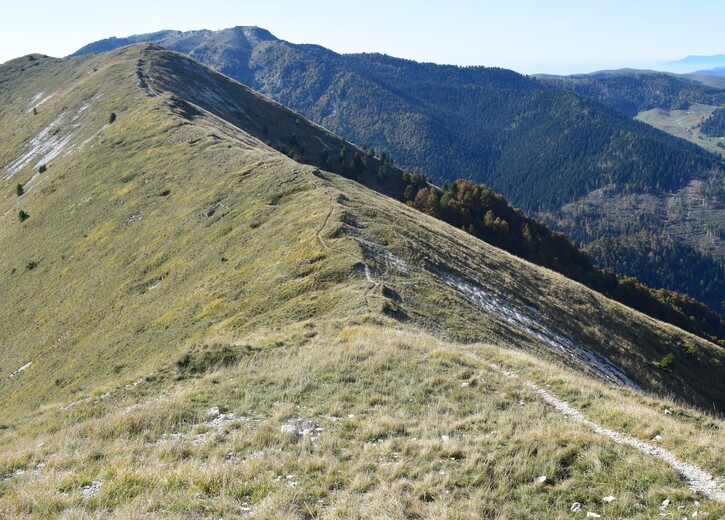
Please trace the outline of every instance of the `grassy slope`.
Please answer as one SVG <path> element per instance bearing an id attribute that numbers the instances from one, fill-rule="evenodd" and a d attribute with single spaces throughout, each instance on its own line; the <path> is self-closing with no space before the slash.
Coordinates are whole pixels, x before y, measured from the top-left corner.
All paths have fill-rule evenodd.
<path id="1" fill-rule="evenodd" d="M 124 85 L 118 100 L 103 92 L 107 107 L 93 107 L 106 117 L 113 108 L 119 112 L 117 122 L 104 128 L 83 150 L 51 163 L 43 183 L 17 201 L 14 193 L 2 203 L 12 212 L 2 222 L 3 262 L 3 345 L 12 345 L 1 362 L 3 378 L 30 360 L 34 365 L 19 378 L 4 382 L 3 400 L 14 409 L 32 408 L 51 398 L 65 398 L 94 381 L 110 381 L 165 358 L 201 340 L 211 325 L 224 320 L 252 327 L 256 317 L 265 323 L 295 319 L 316 313 L 344 312 L 356 303 L 343 290 L 327 290 L 313 303 L 316 286 L 328 289 L 340 280 L 347 281 L 344 256 L 329 264 L 320 262 L 325 256 L 313 233 L 328 211 L 328 199 L 310 195 L 315 186 L 310 175 L 296 175 L 298 164 L 270 153 L 255 139 L 253 149 L 242 138 L 231 140 L 209 136 L 213 128 L 203 121 L 191 126 L 184 118 L 171 118 L 167 98 L 147 98 L 134 84 L 132 63 L 137 57 L 138 49 L 108 62 L 121 69 L 125 76 L 105 78 L 94 85 Z M 21 224 L 15 217 L 16 207 L 21 207 L 32 216 Z M 60 98 L 57 106 L 72 104 L 75 97 Z M 15 186 L 15 178 L 6 184 L 7 193 Z M 30 260 L 39 263 L 35 269 L 26 269 Z M 78 69 L 91 64 L 76 62 Z M 44 110 L 54 110 L 50 100 Z"/>
<path id="2" fill-rule="evenodd" d="M 31 409 L 51 398 L 67 398 L 88 387 L 147 369 L 195 345 L 214 340 L 219 333 L 232 343 L 236 334 L 273 323 L 288 323 L 307 318 L 339 317 L 386 310 L 430 328 L 464 340 L 495 339 L 519 343 L 551 356 L 548 348 L 510 328 L 503 320 L 481 319 L 478 310 L 443 283 L 434 271 L 453 271 L 518 307 L 534 306 L 548 326 L 616 361 L 645 388 L 675 392 L 706 407 L 723 396 L 718 376 L 723 352 L 703 342 L 699 356 L 687 356 L 682 350 L 689 337 L 676 329 L 662 327 L 561 277 L 514 258 L 444 224 L 339 177 L 323 174 L 280 156 L 254 138 L 209 114 L 190 117 L 176 96 L 149 97 L 135 85 L 135 66 L 140 48 L 132 48 L 105 64 L 127 78 L 100 99 L 118 102 L 118 119 L 111 126 L 99 121 L 100 131 L 82 149 L 50 163 L 48 171 L 19 200 L 12 194 L 3 203 L 10 212 L 2 223 L 3 245 L 8 252 L 3 258 L 3 344 L 14 346 L 1 361 L 5 377 L 30 361 L 33 365 L 6 385 L 4 398 L 14 410 Z M 678 357 L 679 369 L 673 377 L 656 370 L 655 363 L 670 351 Z M 43 110 L 65 110 L 80 98 L 57 96 Z M 12 214 L 20 206 L 32 216 L 22 224 Z M 371 285 L 364 272 L 364 264 L 381 280 Z M 84 111 L 108 114 L 114 105 Z M 74 70 L 92 66 L 84 59 L 75 62 Z M 280 110 L 277 125 L 294 115 Z M 408 267 L 395 268 L 395 255 Z M 6 183 L 8 193 L 14 188 L 15 177 Z M 154 49 L 161 59 L 172 55 Z M 90 121 L 83 131 L 97 130 Z"/>
<path id="3" fill-rule="evenodd" d="M 23 152 L 23 143 L 67 110 L 75 114 L 87 100 L 103 94 L 87 111 L 67 155 L 53 160 L 19 200 L 14 185 L 33 176 L 32 162 L 5 183 L 0 236 L 4 252 L 1 269 L 0 403 L 3 408 L 0 469 L 1 514 L 9 517 L 58 515 L 135 517 L 143 510 L 159 516 L 240 515 L 247 506 L 266 517 L 352 516 L 480 516 L 514 518 L 523 511 L 544 518 L 562 517 L 573 500 L 612 514 L 646 517 L 667 496 L 692 509 L 694 498 L 671 469 L 564 422 L 519 386 L 461 355 L 465 349 L 513 366 L 593 413 L 592 417 L 644 439 L 661 431 L 669 449 L 719 475 L 724 471 L 717 437 L 723 424 L 689 409 L 601 385 L 568 370 L 490 346 L 455 343 L 477 341 L 526 348 L 542 357 L 563 361 L 542 343 L 467 302 L 440 280 L 435 270 L 454 271 L 518 308 L 535 307 L 546 325 L 610 357 L 644 388 L 677 395 L 704 406 L 721 397 L 723 350 L 615 304 L 569 280 L 515 258 L 353 182 L 288 160 L 246 133 L 164 92 L 154 98 L 136 86 L 138 58 L 172 59 L 165 53 L 135 46 L 109 56 L 83 58 L 66 64 L 44 59 L 3 92 L 17 100 L 0 114 L 10 144 L 2 149 L 5 164 Z M 211 405 L 253 419 L 225 425 L 223 434 L 195 447 L 195 434 L 216 429 L 204 416 Z M 315 442 L 283 435 L 279 426 L 294 417 L 312 419 L 325 429 Z M 43 89 L 58 92 L 33 115 L 26 102 Z M 668 351 L 679 358 L 673 375 L 658 370 L 655 364 Z M 97 497 L 84 501 L 81 488 L 95 481 L 103 482 Z M 276 123 L 287 129 L 291 113 L 278 111 Z M 541 473 L 551 478 L 547 486 L 531 485 Z M 21 207 L 32 216 L 21 224 L 15 216 Z M 614 505 L 602 506 L 601 496 L 618 495 Z M 676 416 L 662 418 L 664 405 L 676 409 Z M 690 341 L 699 346 L 693 355 L 682 350 Z M 649 507 L 642 513 L 632 509 L 637 501 Z M 31 360 L 30 368 L 8 377 Z M 702 505 L 720 515 L 716 504 Z"/>
<path id="4" fill-rule="evenodd" d="M 214 369 L 190 379 L 171 365 L 133 387 L 115 389 L 63 411 L 49 410 L 37 419 L 0 434 L 0 441 L 14 449 L 0 453 L 0 472 L 13 475 L 0 483 L 0 514 L 9 517 L 135 518 L 147 513 L 159 518 L 239 518 L 253 512 L 256 518 L 568 518 L 573 501 L 608 518 L 653 518 L 665 498 L 673 501 L 668 511 L 675 514 L 708 513 L 711 518 L 725 514 L 723 506 L 694 495 L 668 465 L 612 444 L 582 426 L 564 420 L 525 387 L 488 368 L 489 360 L 506 364 L 573 403 L 590 418 L 645 440 L 661 434 L 661 445 L 721 476 L 725 470 L 721 444 L 722 422 L 667 401 L 654 400 L 601 385 L 526 356 L 480 344 L 463 347 L 387 322 L 316 322 L 241 338 L 248 347 L 233 368 Z M 298 419 L 311 420 L 322 431 L 299 437 L 281 430 Z M 230 416 L 216 421 L 207 410 L 215 406 Z M 83 488 L 96 485 L 98 493 L 84 500 Z M 548 477 L 544 486 L 533 482 L 541 474 Z M 617 497 L 610 505 L 601 500 L 608 494 Z M 464 353 L 476 353 L 481 363 Z"/>
<path id="5" fill-rule="evenodd" d="M 725 156 L 725 149 L 716 145 L 722 143 L 722 139 L 709 137 L 701 133 L 698 127 L 718 106 L 696 104 L 685 110 L 667 110 L 656 108 L 641 112 L 635 118 L 639 120 L 677 137 L 685 139 L 694 143 L 713 153 Z"/>
<path id="6" fill-rule="evenodd" d="M 683 353 L 690 335 L 650 320 L 559 276 L 526 263 L 346 179 L 321 173 L 280 156 L 251 136 L 209 114 L 188 115 L 178 97 L 166 93 L 152 98 L 136 86 L 135 66 L 140 53 L 156 52 L 161 62 L 171 54 L 131 48 L 101 65 L 95 75 L 116 72 L 120 78 L 102 78 L 95 86 L 115 85 L 100 98 L 110 104 L 85 111 L 106 114 L 118 106 L 118 119 L 110 126 L 101 120 L 82 127 L 95 135 L 84 147 L 50 163 L 47 173 L 19 199 L 13 193 L 3 203 L 10 213 L 2 222 L 3 259 L 2 344 L 13 346 L 0 361 L 4 381 L 2 397 L 9 410 L 28 411 L 52 399 L 67 399 L 94 386 L 150 370 L 163 360 L 173 359 L 191 347 L 221 340 L 233 343 L 237 335 L 260 327 L 312 318 L 347 317 L 384 311 L 460 339 L 516 343 L 556 358 L 551 349 L 500 320 L 487 317 L 443 283 L 435 271 L 452 271 L 518 308 L 534 307 L 547 326 L 615 361 L 644 388 L 677 394 L 705 407 L 722 406 L 721 350 L 699 340 L 700 352 L 694 356 Z M 46 111 L 65 110 L 76 102 L 78 88 L 43 105 Z M 672 376 L 657 369 L 656 364 L 667 352 L 678 356 L 678 370 Z M 73 75 L 95 64 L 83 59 L 73 62 Z M 284 126 L 294 114 L 278 110 L 276 125 Z M 22 224 L 13 216 L 19 206 L 32 216 Z M 14 378 L 8 376 L 30 361 L 34 364 Z M 15 177 L 5 184 L 12 193 Z M 396 256 L 406 265 L 395 267 Z M 29 166 L 17 176 L 31 174 Z"/>

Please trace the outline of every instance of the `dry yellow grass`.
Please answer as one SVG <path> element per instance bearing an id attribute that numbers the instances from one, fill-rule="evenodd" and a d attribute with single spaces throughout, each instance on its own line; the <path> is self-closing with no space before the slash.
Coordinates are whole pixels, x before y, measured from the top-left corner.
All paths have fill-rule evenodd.
<path id="1" fill-rule="evenodd" d="M 524 386 L 489 368 L 488 362 L 503 363 L 580 408 L 591 419 L 639 436 L 641 424 L 651 420 L 678 458 L 695 461 L 713 473 L 722 475 L 721 436 L 711 434 L 725 424 L 688 408 L 577 378 L 575 374 L 524 354 L 486 345 L 459 345 L 408 328 L 336 322 L 316 325 L 317 335 L 304 345 L 263 348 L 240 359 L 235 366 L 178 380 L 179 368 L 170 366 L 158 372 L 154 380 L 91 398 L 69 409 L 50 412 L 0 436 L 0 443 L 15 448 L 0 455 L 0 474 L 18 474 L 0 484 L 4 517 L 135 518 L 147 513 L 160 518 L 204 517 L 307 518 L 566 518 L 574 501 L 607 517 L 652 518 L 665 498 L 672 500 L 671 509 L 725 515 L 725 507 L 696 496 L 665 463 L 613 443 L 578 424 L 567 421 Z M 312 420 L 321 430 L 299 435 L 281 430 L 298 419 Z M 278 331 L 275 341 L 294 338 L 297 330 Z M 96 483 L 97 493 L 84 499 L 83 490 Z M 675 413 L 660 420 L 663 407 L 670 407 Z M 250 343 L 259 344 L 266 338 L 258 333 Z M 610 424 L 617 405 L 619 425 Z M 601 500 L 610 494 L 617 499 L 608 505 Z M 548 477 L 543 485 L 534 482 L 541 474 Z M 208 409 L 219 406 L 220 416 Z"/>

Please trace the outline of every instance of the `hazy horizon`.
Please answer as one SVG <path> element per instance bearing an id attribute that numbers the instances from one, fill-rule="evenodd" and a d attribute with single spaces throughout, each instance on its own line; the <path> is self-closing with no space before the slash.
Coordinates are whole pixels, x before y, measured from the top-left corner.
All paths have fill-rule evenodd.
<path id="1" fill-rule="evenodd" d="M 667 63 L 691 55 L 713 55 L 725 52 L 725 45 L 720 42 L 719 22 L 725 14 L 725 5 L 708 0 L 690 2 L 674 1 L 643 1 L 635 5 L 619 0 L 583 4 L 569 0 L 560 0 L 544 4 L 528 0 L 508 4 L 454 0 L 443 5 L 405 1 L 390 5 L 378 0 L 372 0 L 360 8 L 343 2 L 315 0 L 302 4 L 285 0 L 238 2 L 227 0 L 209 0 L 202 5 L 188 0 L 149 3 L 132 0 L 110 7 L 86 0 L 72 0 L 61 4 L 47 0 L 5 6 L 0 27 L 0 63 L 33 52 L 60 57 L 70 54 L 88 43 L 113 36 L 121 37 L 170 29 L 185 31 L 203 29 L 217 30 L 240 25 L 255 25 L 267 29 L 279 38 L 295 43 L 315 43 L 340 53 L 378 52 L 419 61 L 461 65 L 499 66 L 527 74 L 540 73 L 571 74 L 605 69 L 644 68 L 689 72 L 686 68 L 677 70 Z"/>

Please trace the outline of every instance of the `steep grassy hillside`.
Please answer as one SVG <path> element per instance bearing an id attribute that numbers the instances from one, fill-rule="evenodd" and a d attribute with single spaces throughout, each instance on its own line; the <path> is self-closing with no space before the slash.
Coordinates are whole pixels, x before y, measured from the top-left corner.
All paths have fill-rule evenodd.
<path id="1" fill-rule="evenodd" d="M 698 405 L 722 407 L 719 367 L 722 350 L 639 315 L 572 282 L 517 259 L 443 223 L 351 182 L 286 158 L 251 135 L 265 126 L 273 144 L 295 127 L 300 144 L 317 142 L 320 147 L 344 146 L 344 141 L 187 58 L 152 47 L 131 47 L 109 56 L 91 56 L 67 62 L 52 59 L 20 60 L 5 67 L 7 90 L 18 101 L 2 114 L 4 121 L 13 121 L 18 145 L 2 148 L 7 161 L 2 226 L 3 345 L 14 345 L 0 361 L 5 380 L 3 398 L 6 410 L 26 413 L 53 399 L 67 399 L 90 387 L 134 375 L 191 349 L 215 348 L 221 335 L 231 342 L 240 334 L 308 319 L 336 318 L 383 313 L 459 339 L 511 341 L 601 377 L 661 392 L 674 392 Z M 214 105 L 237 113 L 239 127 L 202 107 Z M 668 353 L 678 358 L 674 374 L 657 366 Z M 56 139 L 55 156 L 49 160 L 43 149 Z M 481 321 L 481 307 L 494 315 Z M 590 358 L 581 349 L 605 356 Z M 691 342 L 702 347 L 691 355 Z"/>
<path id="2" fill-rule="evenodd" d="M 423 171 L 439 184 L 461 178 L 482 181 L 507 197 L 514 204 L 585 244 L 605 237 L 635 242 L 638 233 L 620 235 L 621 226 L 601 226 L 593 233 L 579 223 L 595 221 L 597 215 L 579 212 L 572 219 L 571 204 L 588 207 L 588 199 L 603 190 L 625 199 L 635 194 L 655 197 L 660 205 L 665 205 L 670 194 L 685 195 L 693 184 L 716 178 L 723 166 L 720 157 L 704 151 L 698 138 L 688 143 L 630 119 L 632 114 L 649 107 L 681 108 L 689 103 L 722 103 L 723 92 L 665 74 L 613 75 L 576 80 L 577 93 L 569 91 L 571 81 L 553 88 L 511 71 L 482 67 L 464 68 L 417 63 L 375 54 L 340 55 L 316 45 L 294 45 L 276 38 L 266 30 L 254 27 L 238 27 L 221 31 L 164 32 L 101 41 L 79 50 L 77 54 L 104 51 L 130 42 L 149 41 L 185 53 L 262 92 L 340 134 L 390 156 L 403 166 Z M 645 232 L 680 242 L 685 241 L 701 255 L 699 262 L 721 262 L 725 255 L 720 236 L 719 210 L 700 212 L 694 221 L 647 219 Z M 681 265 L 669 264 L 654 272 L 626 271 L 622 274 L 650 279 L 656 287 L 682 290 L 723 312 L 722 297 L 713 298 L 702 289 L 710 280 L 697 279 L 683 287 L 668 285 L 673 279 L 691 279 L 678 276 Z M 605 267 L 616 267 L 606 261 L 612 254 L 603 254 L 595 259 Z M 635 213 L 646 213 L 647 207 L 637 207 Z M 717 291 L 721 296 L 725 291 L 721 283 Z"/>
<path id="3" fill-rule="evenodd" d="M 252 513 L 259 518 L 420 517 L 561 518 L 573 509 L 644 519 L 663 510 L 723 514 L 722 422 L 714 417 L 725 407 L 724 349 L 636 312 L 555 273 L 526 262 L 354 181 L 294 160 L 275 150 L 294 131 L 289 155 L 352 145 L 186 57 L 151 46 L 131 46 L 106 54 L 64 60 L 25 57 L 0 67 L 3 191 L 1 206 L 0 324 L 0 516 L 15 518 L 60 517 L 243 517 Z M 338 166 L 374 186 L 382 163 L 373 156 L 365 166 Z"/>
<path id="4" fill-rule="evenodd" d="M 429 185 L 423 176 L 402 171 L 394 166 L 384 155 L 360 149 L 277 104 L 268 102 L 237 83 L 221 77 L 194 60 L 179 60 L 174 54 L 155 54 L 153 78 L 149 77 L 144 63 L 140 70 L 146 88 L 167 90 L 179 94 L 175 102 L 188 114 L 204 109 L 225 121 L 243 128 L 252 135 L 297 161 L 315 165 L 353 179 L 432 215 L 521 257 L 555 270 L 629 306 L 709 339 L 725 339 L 725 321 L 696 302 L 682 304 L 681 295 L 655 295 L 645 288 L 633 292 L 614 277 L 593 267 L 591 261 L 563 237 L 556 235 L 537 222 L 514 210 L 503 198 L 484 186 L 474 186 L 469 182 L 458 182 L 451 185 L 450 198 Z M 721 280 L 717 278 L 711 281 L 715 287 Z M 717 307 L 721 302 L 717 299 L 711 299 Z"/>

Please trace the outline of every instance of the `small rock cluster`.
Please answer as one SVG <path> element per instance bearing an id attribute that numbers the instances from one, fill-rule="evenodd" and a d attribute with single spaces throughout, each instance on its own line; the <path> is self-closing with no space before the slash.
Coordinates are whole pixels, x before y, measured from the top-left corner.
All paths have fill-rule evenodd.
<path id="1" fill-rule="evenodd" d="M 81 488 L 83 499 L 87 500 L 95 496 L 99 491 L 103 483 L 98 481 L 93 481 L 92 483 Z"/>
<path id="2" fill-rule="evenodd" d="M 659 517 L 671 516 L 668 509 L 672 502 L 670 499 L 665 499 L 659 507 Z M 697 509 L 700 505 L 698 501 L 694 501 L 694 505 L 695 511 L 689 516 L 683 516 L 681 520 L 687 520 L 701 516 Z M 584 511 L 581 502 L 575 502 L 570 506 L 570 511 L 576 513 Z M 601 514 L 591 511 L 586 511 L 586 518 L 602 518 Z M 602 498 L 602 503 L 610 503 L 616 500 L 616 497 L 610 495 Z M 646 509 L 646 506 L 640 503 L 636 503 L 633 508 L 638 511 L 642 511 Z M 682 512 L 686 509 L 684 505 L 681 505 L 677 507 L 678 512 Z M 537 483 L 540 479 L 536 479 Z"/>
<path id="3" fill-rule="evenodd" d="M 226 426 L 232 423 L 244 421 L 256 421 L 253 418 L 244 416 L 237 416 L 232 413 L 221 413 L 219 407 L 212 407 L 207 410 L 207 414 L 212 418 L 200 424 L 200 426 L 205 426 L 210 428 L 210 430 L 193 436 L 192 446 L 200 446 L 207 442 L 212 437 L 222 432 Z M 189 433 L 175 432 L 170 434 L 166 434 L 159 439 L 155 444 L 162 444 L 168 441 L 176 441 L 186 439 L 192 435 Z"/>
<path id="4" fill-rule="evenodd" d="M 311 440 L 315 440 L 324 429 L 319 427 L 313 420 L 297 419 L 289 423 L 282 425 L 281 430 L 284 433 L 299 436 L 309 436 Z"/>

